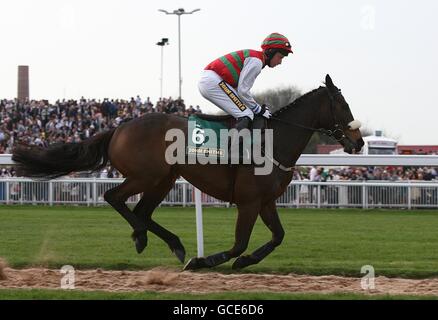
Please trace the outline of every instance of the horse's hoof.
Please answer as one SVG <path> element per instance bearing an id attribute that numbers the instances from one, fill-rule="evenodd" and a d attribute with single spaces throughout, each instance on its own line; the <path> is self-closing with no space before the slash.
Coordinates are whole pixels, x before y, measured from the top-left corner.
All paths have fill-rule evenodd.
<path id="1" fill-rule="evenodd" d="M 254 264 L 258 263 L 250 256 L 249 255 L 245 256 L 241 256 L 236 259 L 232 266 L 232 269 L 241 269 L 253 264 Z"/>
<path id="2" fill-rule="evenodd" d="M 146 233 L 142 234 L 140 234 L 136 235 L 135 240 L 135 245 L 137 253 L 140 254 L 143 252 L 147 245 L 148 240 L 147 237 Z"/>
<path id="3" fill-rule="evenodd" d="M 189 270 L 196 270 L 198 269 L 207 267 L 205 263 L 205 258 L 200 258 L 194 257 L 193 259 L 192 257 L 184 267 L 183 269 L 184 271 Z"/>
<path id="4" fill-rule="evenodd" d="M 173 252 L 181 263 L 184 263 L 185 259 L 185 253 L 186 255 L 184 248 L 182 249 L 176 249 L 172 250 Z"/>

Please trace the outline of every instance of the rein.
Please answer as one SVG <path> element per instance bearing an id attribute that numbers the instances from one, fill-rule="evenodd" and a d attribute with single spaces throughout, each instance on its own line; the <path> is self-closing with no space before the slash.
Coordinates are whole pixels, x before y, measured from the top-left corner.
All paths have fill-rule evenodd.
<path id="1" fill-rule="evenodd" d="M 339 141 L 343 138 L 342 137 L 338 139 L 335 135 L 337 131 L 338 132 L 341 132 L 342 135 L 343 133 L 342 129 L 337 128 L 337 123 L 335 126 L 335 130 L 331 130 L 322 128 L 315 128 L 298 124 L 296 123 L 287 121 L 277 117 L 271 116 L 270 120 L 271 119 L 281 122 L 285 124 L 290 125 L 304 129 L 315 132 L 318 132 L 326 135 L 330 137 L 332 137 L 338 141 Z"/>

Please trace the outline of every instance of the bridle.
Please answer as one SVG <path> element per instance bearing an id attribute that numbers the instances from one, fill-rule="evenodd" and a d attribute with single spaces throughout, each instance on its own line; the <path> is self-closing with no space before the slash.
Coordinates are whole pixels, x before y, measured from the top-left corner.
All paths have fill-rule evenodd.
<path id="1" fill-rule="evenodd" d="M 341 90 L 338 88 L 334 95 L 333 95 L 326 86 L 327 93 L 329 97 L 330 101 L 330 112 L 334 124 L 333 129 L 317 128 L 306 126 L 285 120 L 271 115 L 270 119 L 289 125 L 290 125 L 314 132 L 318 132 L 333 138 L 338 142 L 344 145 L 345 142 L 348 142 L 354 145 L 354 143 L 345 133 L 340 124 L 336 115 L 335 108 L 335 103 L 334 98 L 341 95 Z M 284 171 L 288 172 L 292 171 L 293 167 L 287 167 L 283 165 L 272 157 L 267 158 L 273 162 L 274 166 L 275 165 L 280 169 Z M 350 124 L 353 122 L 351 122 L 346 126 L 351 130 Z"/>
<path id="2" fill-rule="evenodd" d="M 328 96 L 329 94 L 330 104 L 330 111 L 332 115 L 333 119 L 334 126 L 334 130 L 327 130 L 327 135 L 333 138 L 338 142 L 340 142 L 343 146 L 345 141 L 345 140 L 354 145 L 355 143 L 346 135 L 344 130 L 341 126 L 340 123 L 337 118 L 335 110 L 335 103 L 334 101 L 335 97 L 342 96 L 341 90 L 337 89 L 333 96 L 327 88 Z M 347 126 L 348 129 L 351 130 L 351 126 L 349 125 L 353 122 L 350 122 Z"/>
<path id="3" fill-rule="evenodd" d="M 317 128 L 306 126 L 292 122 L 284 120 L 275 116 L 271 116 L 270 119 L 289 125 L 290 125 L 315 132 L 318 132 L 333 138 L 338 142 L 342 142 L 347 138 L 352 144 L 353 142 L 345 133 L 338 121 L 335 110 L 334 98 L 341 95 L 341 91 L 339 88 L 333 96 L 326 87 L 330 102 L 330 113 L 333 119 L 334 124 L 333 129 Z"/>
<path id="4" fill-rule="evenodd" d="M 330 113 L 332 117 L 334 125 L 333 124 L 333 129 L 317 128 L 306 126 L 293 122 L 284 120 L 277 117 L 272 116 L 270 119 L 289 125 L 307 130 L 313 131 L 314 132 L 318 132 L 332 138 L 341 143 L 347 140 L 351 143 L 354 144 L 354 143 L 345 133 L 340 124 L 336 115 L 335 108 L 335 97 L 339 96 L 342 94 L 340 89 L 337 89 L 334 95 L 330 93 L 326 86 L 327 91 L 330 101 Z M 349 129 L 350 125 L 353 121 L 348 124 Z"/>

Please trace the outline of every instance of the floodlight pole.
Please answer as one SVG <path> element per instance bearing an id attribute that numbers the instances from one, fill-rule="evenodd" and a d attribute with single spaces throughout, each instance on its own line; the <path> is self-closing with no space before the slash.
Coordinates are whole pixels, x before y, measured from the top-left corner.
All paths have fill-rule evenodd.
<path id="1" fill-rule="evenodd" d="M 161 69 L 160 86 L 160 98 L 163 98 L 163 66 L 164 62 L 163 57 L 164 46 L 169 44 L 168 38 L 162 38 L 161 41 L 160 41 L 155 44 L 161 47 Z"/>
<path id="2" fill-rule="evenodd" d="M 161 9 L 157 10 L 164 13 L 167 15 L 177 15 L 178 17 L 178 36 L 179 66 L 179 98 L 180 100 L 182 95 L 181 92 L 182 83 L 181 70 L 181 23 L 180 21 L 181 15 L 186 14 L 192 14 L 198 11 L 200 11 L 200 9 L 196 9 L 189 12 L 186 12 L 183 8 L 179 8 L 179 9 L 172 11 L 174 12 L 169 12 L 165 10 Z"/>

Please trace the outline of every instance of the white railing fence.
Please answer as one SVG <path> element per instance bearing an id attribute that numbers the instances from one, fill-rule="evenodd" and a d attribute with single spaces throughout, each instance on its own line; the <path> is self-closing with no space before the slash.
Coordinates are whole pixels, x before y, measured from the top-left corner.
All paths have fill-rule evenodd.
<path id="1" fill-rule="evenodd" d="M 277 201 L 277 205 L 281 207 L 298 208 L 365 208 L 438 208 L 438 182 L 425 182 L 409 181 L 397 182 L 375 181 L 336 181 L 324 182 L 292 181 L 285 192 Z M 1 178 L 0 183 L 0 204 L 43 204 L 47 205 L 66 204 L 76 204 L 89 206 L 106 205 L 103 195 L 106 191 L 123 182 L 123 179 L 78 178 L 74 179 L 67 178 L 48 181 L 36 181 L 25 178 Z M 178 180 L 173 188 L 160 205 L 169 206 L 195 206 L 195 190 L 186 180 Z M 202 192 L 201 198 L 202 206 L 229 206 L 229 203 L 218 200 Z M 141 195 L 137 195 L 128 199 L 128 203 L 134 204 L 139 200 Z"/>
<path id="2" fill-rule="evenodd" d="M 389 183 L 384 181 L 358 182 L 351 181 L 345 182 L 313 182 L 293 181 L 288 187 L 286 191 L 277 201 L 278 206 L 287 207 L 307 207 L 316 208 L 339 207 L 376 208 L 438 208 L 437 194 L 438 182 L 404 182 Z M 105 192 L 116 185 L 121 183 L 124 179 L 95 179 L 91 178 L 73 179 L 62 179 L 43 182 L 22 178 L 2 178 L 0 182 L 0 203 L 13 204 L 79 204 L 91 206 L 107 204 L 102 197 Z M 322 166 L 382 166 L 386 165 L 399 166 L 421 166 L 438 167 L 438 155 L 314 155 L 304 154 L 298 160 L 296 165 L 307 166 L 315 165 Z M 195 205 L 195 189 L 184 180 L 180 180 L 165 198 L 161 205 L 169 205 L 190 206 Z M 230 205 L 202 193 L 201 203 L 205 205 L 226 206 Z M 14 165 L 10 155 L 0 155 L 0 165 Z M 128 203 L 136 203 L 141 195 L 129 198 Z"/>

